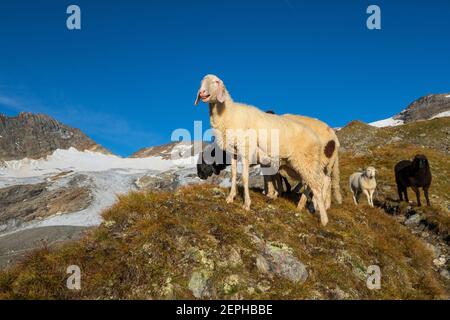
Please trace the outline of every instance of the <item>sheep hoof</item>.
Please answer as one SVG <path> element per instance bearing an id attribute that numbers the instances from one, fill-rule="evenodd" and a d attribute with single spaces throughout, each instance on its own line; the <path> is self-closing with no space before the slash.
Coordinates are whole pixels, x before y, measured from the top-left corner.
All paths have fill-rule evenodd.
<path id="1" fill-rule="evenodd" d="M 278 194 L 277 193 L 273 193 L 271 194 L 267 194 L 267 197 L 270 199 L 274 200 L 278 198 Z"/>
<path id="2" fill-rule="evenodd" d="M 328 223 L 328 219 L 327 218 L 325 219 L 321 219 L 321 224 L 325 227 Z"/>
<path id="3" fill-rule="evenodd" d="M 249 205 L 245 204 L 241 207 L 246 211 L 250 211 L 250 205 L 248 204 Z"/>
<path id="4" fill-rule="evenodd" d="M 229 195 L 226 199 L 226 203 L 228 203 L 229 204 L 234 202 L 234 197 L 230 196 Z"/>

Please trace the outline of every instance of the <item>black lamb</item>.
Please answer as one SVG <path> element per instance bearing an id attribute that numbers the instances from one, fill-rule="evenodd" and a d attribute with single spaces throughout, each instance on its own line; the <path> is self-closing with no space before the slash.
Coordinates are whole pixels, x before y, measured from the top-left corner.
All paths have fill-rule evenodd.
<path id="1" fill-rule="evenodd" d="M 432 180 L 432 176 L 430 166 L 428 160 L 425 155 L 416 155 L 412 161 L 408 160 L 403 160 L 396 164 L 395 169 L 395 177 L 400 201 L 404 200 L 408 202 L 407 188 L 411 187 L 416 195 L 419 208 L 421 205 L 419 188 L 423 188 L 424 193 L 428 207 L 430 204 L 428 191 Z"/>

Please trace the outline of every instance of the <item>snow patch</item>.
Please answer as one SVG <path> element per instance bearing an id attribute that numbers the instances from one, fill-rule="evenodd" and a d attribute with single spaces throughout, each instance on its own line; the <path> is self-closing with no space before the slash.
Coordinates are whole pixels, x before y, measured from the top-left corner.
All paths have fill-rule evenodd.
<path id="1" fill-rule="evenodd" d="M 93 203 L 86 209 L 76 212 L 65 214 L 52 216 L 40 221 L 31 222 L 23 229 L 48 226 L 61 226 L 65 225 L 76 226 L 94 226 L 99 225 L 102 221 L 101 214 L 103 210 L 113 205 L 116 201 L 118 195 L 134 190 L 133 183 L 139 175 L 123 175 L 122 173 L 115 170 L 109 170 L 102 172 L 92 172 L 86 174 L 92 179 L 94 187 L 90 189 L 93 195 Z"/>
<path id="2" fill-rule="evenodd" d="M 446 117 L 450 117 L 450 111 L 444 111 L 446 112 L 442 112 L 432 117 L 431 119 Z M 448 96 L 449 98 L 450 96 L 450 95 Z"/>
<path id="3" fill-rule="evenodd" d="M 89 151 L 80 151 L 74 148 L 66 150 L 57 149 L 52 155 L 45 158 L 36 160 L 27 158 L 20 160 L 5 161 L 4 168 L 0 168 L 0 176 L 21 178 L 47 175 L 56 173 L 70 171 L 81 172 L 98 172 L 116 169 L 124 170 L 127 173 L 135 173 L 149 170 L 164 171 L 179 166 L 186 167 L 195 165 L 198 156 L 183 158 L 175 160 L 166 160 L 160 157 L 134 158 L 122 158 L 114 155 L 110 155 Z"/>
<path id="4" fill-rule="evenodd" d="M 369 123 L 369 125 L 381 128 L 382 127 L 396 126 L 403 125 L 404 123 L 404 121 L 395 119 L 392 117 L 385 119 Z"/>

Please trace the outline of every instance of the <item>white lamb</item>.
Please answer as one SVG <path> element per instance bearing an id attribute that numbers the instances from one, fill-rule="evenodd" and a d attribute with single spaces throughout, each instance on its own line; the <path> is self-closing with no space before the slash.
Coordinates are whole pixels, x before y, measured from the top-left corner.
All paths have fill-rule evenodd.
<path id="1" fill-rule="evenodd" d="M 373 194 L 376 188 L 377 184 L 375 177 L 376 173 L 376 169 L 372 167 L 368 167 L 362 172 L 357 172 L 352 174 L 349 179 L 350 189 L 352 193 L 355 205 L 359 204 L 359 196 L 363 193 L 366 195 L 369 205 L 373 207 L 374 206 L 373 201 Z"/>
<path id="2" fill-rule="evenodd" d="M 226 89 L 222 80 L 213 75 L 207 75 L 202 80 L 195 104 L 201 101 L 209 104 L 210 123 L 215 132 L 216 142 L 220 148 L 232 154 L 231 161 L 231 169 L 232 177 L 230 194 L 227 198 L 228 203 L 233 202 L 236 195 L 237 169 L 238 156 L 242 161 L 242 179 L 244 187 L 244 209 L 249 210 L 251 202 L 249 192 L 249 163 L 256 157 L 261 159 L 261 155 L 269 158 L 274 162 L 280 160 L 287 163 L 299 180 L 302 179 L 309 186 L 313 193 L 313 202 L 315 206 L 319 210 L 322 224 L 326 225 L 328 221 L 324 200 L 325 195 L 330 183 L 330 178 L 325 175 L 324 170 L 326 165 L 321 162 L 321 154 L 323 147 L 319 138 L 310 128 L 288 118 L 266 113 L 252 106 L 234 102 Z M 277 151 L 273 146 L 271 134 L 266 132 L 276 130 L 279 138 Z M 246 135 L 247 131 L 256 135 L 256 139 Z M 253 144 L 251 140 L 256 140 L 256 145 Z"/>

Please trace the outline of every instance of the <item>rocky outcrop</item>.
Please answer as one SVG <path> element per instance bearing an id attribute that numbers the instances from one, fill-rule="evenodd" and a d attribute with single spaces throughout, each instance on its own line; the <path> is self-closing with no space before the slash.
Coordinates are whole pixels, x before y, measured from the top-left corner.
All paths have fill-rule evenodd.
<path id="1" fill-rule="evenodd" d="M 82 151 L 87 150 L 105 153 L 111 153 L 96 143 L 79 130 L 62 124 L 56 120 L 44 114 L 21 113 L 15 117 L 10 117 L 0 114 L 0 160 L 14 160 L 26 158 L 30 158 L 37 159 L 51 154 L 58 149 L 68 149 L 72 147 Z"/>
<path id="2" fill-rule="evenodd" d="M 53 226 L 49 227 L 34 228 L 20 231 L 12 234 L 5 235 L 0 237 L 0 270 L 19 261 L 37 249 L 52 248 L 58 245 L 79 239 L 83 237 L 89 228 L 85 227 L 69 226 Z"/>
<path id="3" fill-rule="evenodd" d="M 271 242 L 267 242 L 261 239 L 257 236 L 253 234 L 251 237 L 253 242 L 260 252 L 256 257 L 256 266 L 259 272 L 266 274 L 279 276 L 288 280 L 294 283 L 304 283 L 308 277 L 308 273 L 304 264 L 299 261 L 293 254 L 293 250 L 283 243 Z"/>
<path id="4" fill-rule="evenodd" d="M 417 100 L 412 103 L 403 111 L 396 116 L 394 116 L 394 120 L 402 120 L 406 123 L 422 120 L 427 120 L 443 112 L 450 111 L 450 93 L 445 94 L 433 94 L 425 96 Z"/>
<path id="5" fill-rule="evenodd" d="M 19 227 L 24 223 L 44 218 L 53 215 L 69 213 L 79 211 L 88 207 L 93 199 L 88 185 L 91 183 L 86 175 L 75 175 L 66 185 L 62 186 L 54 185 L 50 178 L 49 181 L 35 184 L 29 184 L 17 185 L 0 189 L 0 232 L 5 231 Z"/>

